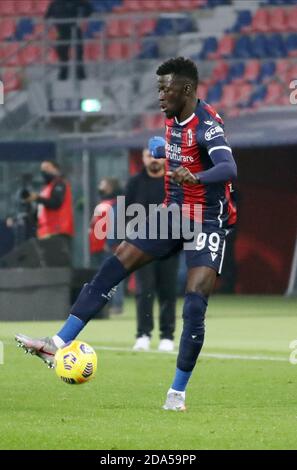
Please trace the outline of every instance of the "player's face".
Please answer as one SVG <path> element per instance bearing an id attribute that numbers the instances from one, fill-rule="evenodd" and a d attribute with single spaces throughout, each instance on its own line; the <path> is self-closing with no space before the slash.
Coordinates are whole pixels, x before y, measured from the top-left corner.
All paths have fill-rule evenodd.
<path id="1" fill-rule="evenodd" d="M 180 114 L 186 102 L 186 98 L 184 82 L 180 79 L 176 77 L 172 74 L 162 76 L 158 77 L 158 85 L 159 101 L 161 110 L 165 113 L 166 117 L 170 119 Z"/>

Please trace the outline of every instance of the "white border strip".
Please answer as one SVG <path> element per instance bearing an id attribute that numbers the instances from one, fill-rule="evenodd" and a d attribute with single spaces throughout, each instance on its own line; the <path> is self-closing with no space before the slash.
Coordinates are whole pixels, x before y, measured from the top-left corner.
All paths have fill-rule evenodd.
<path id="1" fill-rule="evenodd" d="M 201 353 L 199 357 L 211 358 L 215 359 L 236 360 L 266 361 L 281 362 L 286 362 L 290 363 L 288 358 L 278 356 L 252 355 L 230 354 L 220 353 Z M 100 346 L 95 346 L 91 346 L 96 350 L 100 351 L 123 352 L 138 354 L 140 353 L 151 354 L 164 354 L 177 355 L 177 351 L 170 352 L 166 353 L 155 350 L 154 349 L 147 352 L 138 352 L 132 350 L 132 348 Z"/>

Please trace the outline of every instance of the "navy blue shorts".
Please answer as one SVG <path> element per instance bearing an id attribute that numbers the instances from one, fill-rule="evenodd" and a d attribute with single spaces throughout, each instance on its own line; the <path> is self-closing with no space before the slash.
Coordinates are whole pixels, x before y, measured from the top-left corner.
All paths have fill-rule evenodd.
<path id="1" fill-rule="evenodd" d="M 144 252 L 155 258 L 160 259 L 168 257 L 181 250 L 185 251 L 186 264 L 188 268 L 204 266 L 213 268 L 219 275 L 222 271 L 226 242 L 226 237 L 229 231 L 225 229 L 218 227 L 216 223 L 212 224 L 210 223 L 196 224 L 188 219 L 185 223 L 190 227 L 190 232 L 182 229 L 180 221 L 175 223 L 174 218 L 169 218 L 165 220 L 159 217 L 156 219 L 149 216 L 143 222 L 138 224 L 137 230 L 128 231 L 126 241 L 132 244 Z"/>

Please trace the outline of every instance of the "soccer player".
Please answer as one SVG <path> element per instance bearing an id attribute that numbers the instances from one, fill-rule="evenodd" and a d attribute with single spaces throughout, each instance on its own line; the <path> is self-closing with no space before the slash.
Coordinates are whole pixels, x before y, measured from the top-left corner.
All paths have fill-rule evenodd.
<path id="1" fill-rule="evenodd" d="M 40 357 L 47 363 L 52 364 L 56 350 L 75 338 L 89 321 L 106 303 L 112 295 L 115 286 L 130 273 L 155 259 L 166 257 L 184 247 L 188 271 L 185 298 L 183 310 L 183 329 L 180 341 L 176 371 L 163 408 L 167 410 L 185 411 L 185 391 L 203 344 L 205 328 L 204 320 L 209 298 L 214 286 L 217 275 L 221 272 L 225 250 L 226 236 L 236 218 L 235 209 L 230 202 L 230 183 L 237 175 L 237 170 L 230 146 L 224 135 L 222 119 L 212 107 L 196 97 L 198 82 L 198 73 L 196 65 L 189 59 L 179 57 L 165 62 L 157 69 L 159 98 L 160 106 L 166 117 L 166 149 L 158 137 L 150 140 L 150 148 L 152 155 L 158 158 L 166 156 L 167 169 L 165 183 L 166 197 L 163 206 L 169 208 L 175 203 L 194 226 L 197 213 L 194 207 L 199 204 L 202 209 L 201 228 L 194 245 L 189 250 L 182 235 L 178 239 L 173 233 L 176 216 L 168 217 L 168 235 L 166 239 L 160 235 L 144 239 L 130 235 L 119 246 L 114 256 L 107 259 L 92 281 L 84 286 L 63 327 L 53 338 L 32 339 L 19 334 L 15 339 L 26 349 Z M 150 225 L 150 216 L 145 223 Z"/>

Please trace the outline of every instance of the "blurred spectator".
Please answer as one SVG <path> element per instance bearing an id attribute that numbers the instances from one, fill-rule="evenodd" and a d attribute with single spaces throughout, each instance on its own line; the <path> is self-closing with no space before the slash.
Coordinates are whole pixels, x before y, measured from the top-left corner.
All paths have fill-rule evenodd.
<path id="1" fill-rule="evenodd" d="M 177 284 L 178 254 L 165 260 L 157 260 L 147 265 L 135 272 L 136 280 L 137 333 L 136 335 L 137 339 L 133 349 L 136 350 L 149 350 L 151 335 L 154 327 L 153 314 L 153 307 L 155 295 L 157 295 L 159 306 L 159 318 L 160 336 L 159 351 L 172 351 L 174 348 L 174 336 L 176 312 L 176 294 Z M 143 159 L 144 167 L 143 171 L 129 180 L 127 185 L 126 196 L 126 206 L 135 203 L 142 204 L 145 208 L 148 215 L 149 204 L 161 204 L 165 199 L 164 183 L 165 159 L 154 159 L 151 155 L 148 149 L 143 149 Z"/>
<path id="2" fill-rule="evenodd" d="M 98 192 L 100 200 L 96 208 L 95 213 L 91 221 L 89 233 L 89 238 L 91 257 L 91 263 L 93 268 L 97 269 L 100 264 L 115 251 L 120 242 L 117 238 L 116 228 L 117 226 L 117 196 L 121 195 L 122 193 L 118 179 L 106 177 L 101 180 L 98 185 Z M 116 292 L 106 308 L 109 313 L 119 314 L 123 312 L 124 292 L 124 281 L 118 285 Z M 113 213 L 113 223 L 111 223 L 111 210 Z M 106 311 L 104 315 L 106 318 Z"/>
<path id="3" fill-rule="evenodd" d="M 83 38 L 81 29 L 78 23 L 74 21 L 62 23 L 57 23 L 56 26 L 58 33 L 58 41 L 63 41 L 63 43 L 57 45 L 56 49 L 59 59 L 62 64 L 60 68 L 59 79 L 65 81 L 68 77 L 68 63 L 72 37 L 76 42 L 76 59 L 77 63 L 76 68 L 76 75 L 79 80 L 85 79 L 86 78 L 83 60 Z M 52 18 L 56 20 L 68 19 L 85 18 L 90 16 L 94 9 L 88 0 L 53 0 L 48 9 L 45 17 L 48 19 Z"/>
<path id="4" fill-rule="evenodd" d="M 15 215 L 13 219 L 7 219 L 14 231 L 15 235 L 15 244 L 17 245 L 21 244 L 27 240 L 31 238 L 36 236 L 36 231 L 37 217 L 36 208 L 32 202 L 28 202 L 27 198 L 29 197 L 33 187 L 32 184 L 32 174 L 23 174 L 21 178 L 21 186 L 16 195 L 15 200 Z"/>
<path id="5" fill-rule="evenodd" d="M 14 221 L 12 217 L 7 217 L 5 221 L 0 219 L 0 258 L 5 255 L 9 253 L 14 247 L 14 228 L 13 230 Z"/>
<path id="6" fill-rule="evenodd" d="M 32 193 L 24 200 L 28 203 L 35 202 L 38 204 L 37 237 L 42 240 L 43 239 L 54 238 L 66 246 L 70 257 L 71 249 L 71 241 L 74 234 L 74 223 L 73 212 L 72 195 L 70 183 L 63 177 L 60 167 L 55 161 L 44 161 L 41 165 L 41 173 L 45 184 L 40 194 Z"/>

